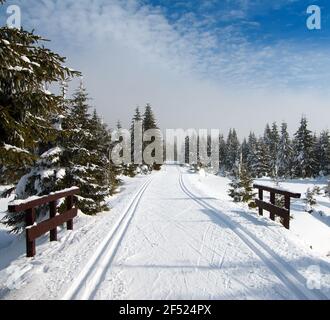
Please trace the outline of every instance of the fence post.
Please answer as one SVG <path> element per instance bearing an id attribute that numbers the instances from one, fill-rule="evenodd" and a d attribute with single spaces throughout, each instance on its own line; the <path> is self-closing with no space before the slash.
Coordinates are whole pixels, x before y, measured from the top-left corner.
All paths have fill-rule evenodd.
<path id="1" fill-rule="evenodd" d="M 275 194 L 276 193 L 272 192 L 270 194 L 270 203 L 274 205 L 275 205 Z M 271 210 L 270 215 L 270 219 L 274 221 L 275 221 L 275 215 Z"/>
<path id="2" fill-rule="evenodd" d="M 285 228 L 289 229 L 290 227 L 290 196 L 286 195 L 285 198 L 285 208 L 289 211 L 288 218 L 287 216 L 284 220 L 284 224 L 283 224 Z"/>
<path id="3" fill-rule="evenodd" d="M 259 200 L 263 201 L 263 189 L 259 188 Z M 263 216 L 263 210 L 260 206 L 259 208 L 259 215 L 262 216 Z"/>
<path id="4" fill-rule="evenodd" d="M 56 201 L 52 201 L 51 203 L 50 201 L 50 218 L 54 218 L 56 215 Z M 50 239 L 51 243 L 53 241 L 57 241 L 57 228 L 56 226 L 54 230 L 53 228 L 50 232 Z"/>
<path id="5" fill-rule="evenodd" d="M 73 207 L 73 196 L 68 196 L 66 199 L 66 207 L 67 211 L 71 210 Z M 67 230 L 73 230 L 73 221 L 72 219 L 67 222 Z"/>
<path id="6" fill-rule="evenodd" d="M 33 226 L 35 222 L 36 216 L 35 212 L 35 208 L 31 208 L 31 209 L 26 210 L 26 227 Z M 27 236 L 26 237 L 26 243 L 27 257 L 33 257 L 36 255 L 36 251 L 35 240 L 31 241 L 30 242 Z"/>

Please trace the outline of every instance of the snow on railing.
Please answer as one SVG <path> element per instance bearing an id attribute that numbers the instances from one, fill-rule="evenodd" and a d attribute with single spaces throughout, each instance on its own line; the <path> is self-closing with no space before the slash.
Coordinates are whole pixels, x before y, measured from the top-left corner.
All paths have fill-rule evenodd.
<path id="1" fill-rule="evenodd" d="M 79 193 L 79 188 L 75 187 L 51 193 L 46 196 L 34 196 L 24 200 L 16 200 L 8 204 L 8 212 L 10 213 L 25 212 L 26 230 L 26 245 L 27 257 L 34 257 L 36 253 L 36 247 L 35 240 L 46 233 L 50 231 L 50 241 L 57 241 L 57 227 L 65 223 L 67 224 L 67 230 L 73 230 L 73 220 L 77 215 L 78 211 L 76 207 L 74 207 L 74 196 Z M 49 211 L 50 219 L 38 223 L 36 221 L 36 214 L 35 209 L 46 204 L 49 205 Z M 60 214 L 57 213 L 57 201 L 65 197 L 66 211 Z"/>
<path id="2" fill-rule="evenodd" d="M 302 194 L 298 193 L 293 193 L 289 191 L 279 188 L 275 188 L 258 184 L 254 184 L 252 187 L 259 190 L 259 199 L 255 199 L 256 204 L 259 209 L 259 215 L 263 216 L 263 210 L 269 211 L 271 220 L 275 221 L 275 216 L 280 216 L 282 219 L 282 223 L 285 228 L 289 229 L 290 225 L 290 206 L 291 198 L 300 198 Z M 276 194 L 284 196 L 284 208 L 276 205 Z M 265 191 L 270 192 L 270 203 L 263 201 L 263 192 Z"/>

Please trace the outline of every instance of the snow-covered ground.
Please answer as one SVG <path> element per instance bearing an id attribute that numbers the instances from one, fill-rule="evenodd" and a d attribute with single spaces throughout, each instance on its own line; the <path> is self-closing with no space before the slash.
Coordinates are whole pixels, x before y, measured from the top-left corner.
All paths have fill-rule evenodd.
<path id="1" fill-rule="evenodd" d="M 38 255 L 33 259 L 25 258 L 24 238 L 14 239 L 10 245 L 0 250 L 0 298 L 5 299 L 192 299 L 330 299 L 330 264 L 325 255 L 309 247 L 295 232 L 287 230 L 278 224 L 230 201 L 227 195 L 227 180 L 215 176 L 191 174 L 178 166 L 165 166 L 162 171 L 149 176 L 126 180 L 125 189 L 110 202 L 114 210 L 94 217 L 79 216 L 75 222 L 75 230 L 71 232 L 62 231 L 59 243 L 47 243 L 47 237 L 40 239 L 37 249 Z"/>
<path id="2" fill-rule="evenodd" d="M 314 186 L 319 186 L 322 190 L 327 184 L 327 178 L 321 179 L 296 179 L 281 181 L 277 187 L 291 191 L 295 193 L 301 193 L 301 199 L 291 199 L 291 215 L 293 218 L 290 222 L 290 231 L 306 246 L 310 247 L 317 254 L 324 257 L 330 257 L 330 198 L 325 196 L 322 191 L 322 195 L 316 196 L 317 204 L 315 207 L 315 212 L 311 214 L 305 211 L 305 194 L 308 188 L 313 189 Z M 201 174 L 191 175 L 191 180 L 193 184 L 210 196 L 226 201 L 233 201 L 228 195 L 228 191 L 230 180 L 227 178 L 203 173 Z M 255 180 L 258 184 L 270 186 L 275 186 L 274 182 L 269 177 Z M 268 218 L 270 214 L 265 211 L 264 214 Z M 267 192 L 264 192 L 265 199 L 267 199 Z"/>

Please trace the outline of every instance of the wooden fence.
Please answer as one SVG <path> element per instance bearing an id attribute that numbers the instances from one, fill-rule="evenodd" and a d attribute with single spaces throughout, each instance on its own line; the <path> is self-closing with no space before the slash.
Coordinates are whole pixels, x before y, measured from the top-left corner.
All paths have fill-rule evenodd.
<path id="1" fill-rule="evenodd" d="M 50 194 L 51 195 L 36 198 L 32 198 L 21 201 L 19 200 L 15 201 L 8 206 L 9 213 L 25 212 L 26 230 L 26 245 L 27 257 L 34 257 L 36 253 L 36 245 L 35 240 L 50 231 L 50 241 L 57 241 L 57 227 L 65 223 L 67 224 L 67 230 L 73 230 L 73 220 L 77 215 L 78 210 L 74 205 L 74 196 L 79 193 L 79 188 L 72 188 Z M 36 208 L 48 204 L 49 206 L 49 219 L 38 223 L 36 221 Z M 57 212 L 57 201 L 65 197 L 66 212 L 59 214 Z"/>
<path id="2" fill-rule="evenodd" d="M 276 216 L 282 217 L 282 223 L 286 229 L 290 229 L 290 206 L 291 198 L 300 198 L 302 194 L 298 193 L 293 193 L 288 191 L 270 187 L 257 184 L 254 184 L 253 187 L 259 190 L 259 199 L 254 200 L 259 209 L 259 213 L 262 217 L 263 213 L 263 209 L 270 212 L 270 217 L 274 222 Z M 276 194 L 284 196 L 284 208 L 276 205 Z M 271 193 L 270 194 L 270 202 L 264 202 L 264 191 Z"/>

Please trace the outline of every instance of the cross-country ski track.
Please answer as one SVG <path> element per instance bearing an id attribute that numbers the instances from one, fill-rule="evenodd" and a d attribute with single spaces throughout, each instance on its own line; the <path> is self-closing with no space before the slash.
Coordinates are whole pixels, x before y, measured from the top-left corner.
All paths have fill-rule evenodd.
<path id="1" fill-rule="evenodd" d="M 144 182 L 129 202 L 126 208 L 94 252 L 92 256 L 60 298 L 65 299 L 242 299 L 328 299 L 328 292 L 320 290 L 309 290 L 306 285 L 306 271 L 310 265 L 317 264 L 329 273 L 329 265 L 304 252 L 286 236 L 288 232 L 281 226 L 245 211 L 235 204 L 203 195 L 189 180 L 189 173 L 177 166 L 165 166 L 161 172 L 154 174 Z"/>

